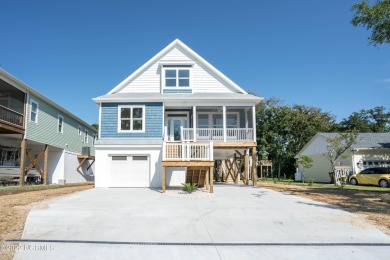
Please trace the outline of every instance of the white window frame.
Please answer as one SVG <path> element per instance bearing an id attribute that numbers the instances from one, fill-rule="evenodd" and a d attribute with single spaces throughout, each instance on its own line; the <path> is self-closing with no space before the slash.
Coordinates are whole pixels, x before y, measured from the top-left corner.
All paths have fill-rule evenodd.
<path id="1" fill-rule="evenodd" d="M 87 145 L 88 141 L 88 131 L 89 130 L 85 129 L 84 134 L 84 143 L 86 143 Z"/>
<path id="2" fill-rule="evenodd" d="M 63 134 L 64 132 L 64 117 L 62 115 L 58 115 L 57 129 L 57 133 L 59 133 Z M 61 131 L 59 131 L 60 123 L 60 117 L 62 120 Z"/>
<path id="3" fill-rule="evenodd" d="M 82 134 L 82 128 L 79 124 L 78 129 L 78 135 L 81 136 Z"/>
<path id="4" fill-rule="evenodd" d="M 117 120 L 118 127 L 117 129 L 119 133 L 145 133 L 145 125 L 146 127 L 145 121 L 145 117 L 146 111 L 145 106 L 139 105 L 120 105 L 122 106 L 118 106 L 118 122 Z M 132 112 L 134 108 L 141 108 L 142 110 L 142 130 L 133 130 L 133 123 Z M 130 122 L 130 130 L 122 130 L 121 127 L 121 120 L 122 122 L 121 113 L 121 109 L 124 108 L 129 108 L 130 110 L 130 117 L 131 115 Z"/>
<path id="5" fill-rule="evenodd" d="M 193 69 L 192 65 L 184 64 L 177 64 L 175 65 L 170 65 L 170 67 L 163 66 L 161 72 L 162 70 L 161 77 L 162 85 L 163 89 L 173 89 L 177 90 L 184 89 L 191 89 L 193 84 L 192 85 L 193 73 Z M 166 86 L 166 79 L 165 74 L 166 70 L 176 70 L 176 85 L 174 86 Z M 188 70 L 189 72 L 189 86 L 179 86 L 179 70 Z"/>
<path id="6" fill-rule="evenodd" d="M 37 124 L 38 124 L 38 120 L 39 108 L 39 103 L 36 101 L 32 99 L 30 101 L 30 110 L 29 121 L 34 123 Z M 35 120 L 36 121 L 32 120 L 32 104 L 35 103 L 37 107 L 36 111 L 36 115 Z"/>

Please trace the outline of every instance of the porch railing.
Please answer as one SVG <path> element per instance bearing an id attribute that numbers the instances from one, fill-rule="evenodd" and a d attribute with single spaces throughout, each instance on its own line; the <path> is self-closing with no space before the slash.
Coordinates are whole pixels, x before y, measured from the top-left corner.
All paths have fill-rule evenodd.
<path id="1" fill-rule="evenodd" d="M 182 141 L 224 141 L 224 128 L 182 128 L 181 131 Z M 253 128 L 226 128 L 226 141 L 232 142 L 237 141 L 237 142 L 242 141 L 254 141 Z"/>
<path id="2" fill-rule="evenodd" d="M 163 142 L 163 160 L 180 161 L 213 161 L 213 142 L 207 143 L 171 143 Z"/>
<path id="3" fill-rule="evenodd" d="M 23 118 L 24 118 L 23 114 L 19 113 L 8 108 L 0 105 L 0 121 L 2 121 L 19 127 L 23 127 Z"/>

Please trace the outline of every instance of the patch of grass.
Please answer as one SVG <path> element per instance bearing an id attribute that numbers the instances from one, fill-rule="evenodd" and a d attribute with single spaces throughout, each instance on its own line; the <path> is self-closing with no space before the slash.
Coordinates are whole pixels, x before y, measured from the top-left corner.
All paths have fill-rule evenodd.
<path id="1" fill-rule="evenodd" d="M 25 191 L 36 190 L 53 189 L 61 187 L 61 185 L 53 184 L 49 184 L 51 185 L 34 185 L 16 186 L 8 186 L 0 187 L 0 194 L 1 192 L 18 191 Z"/>
<path id="2" fill-rule="evenodd" d="M 367 186 L 357 185 L 359 186 L 353 185 L 348 185 L 344 186 L 344 189 L 354 190 L 369 191 L 386 192 L 390 192 L 390 188 L 385 188 L 374 186 Z"/>
<path id="3" fill-rule="evenodd" d="M 76 183 L 61 185 L 57 184 L 39 185 L 35 185 L 15 186 L 0 186 L 0 195 L 4 195 L 20 193 L 32 191 L 57 189 L 66 187 L 83 186 L 87 186 L 92 185 L 94 184 L 90 182 L 86 182 L 84 183 Z"/>

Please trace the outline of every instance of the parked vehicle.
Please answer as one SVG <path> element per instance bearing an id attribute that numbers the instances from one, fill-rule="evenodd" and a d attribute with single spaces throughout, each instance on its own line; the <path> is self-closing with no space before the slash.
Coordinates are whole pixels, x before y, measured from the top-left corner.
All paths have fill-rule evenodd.
<path id="1" fill-rule="evenodd" d="M 378 185 L 382 187 L 390 187 L 390 167 L 372 167 L 374 168 L 369 168 L 364 170 L 357 174 L 351 175 L 349 179 L 350 184 L 355 185 L 361 184 L 374 185 Z"/>

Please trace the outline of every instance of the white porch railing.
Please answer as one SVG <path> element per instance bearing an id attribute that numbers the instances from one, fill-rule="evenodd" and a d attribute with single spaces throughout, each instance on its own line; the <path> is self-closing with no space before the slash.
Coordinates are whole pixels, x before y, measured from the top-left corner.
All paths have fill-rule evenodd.
<path id="1" fill-rule="evenodd" d="M 227 133 L 227 141 L 254 141 L 253 134 L 253 128 L 228 128 L 226 129 Z"/>
<path id="2" fill-rule="evenodd" d="M 213 161 L 213 142 L 207 143 L 171 143 L 163 142 L 163 160 L 174 161 Z"/>
<path id="3" fill-rule="evenodd" d="M 224 128 L 182 128 L 181 131 L 182 141 L 224 141 Z M 254 141 L 253 128 L 226 128 L 226 141 L 232 142 L 233 141 Z M 193 134 L 196 132 L 196 135 Z"/>

